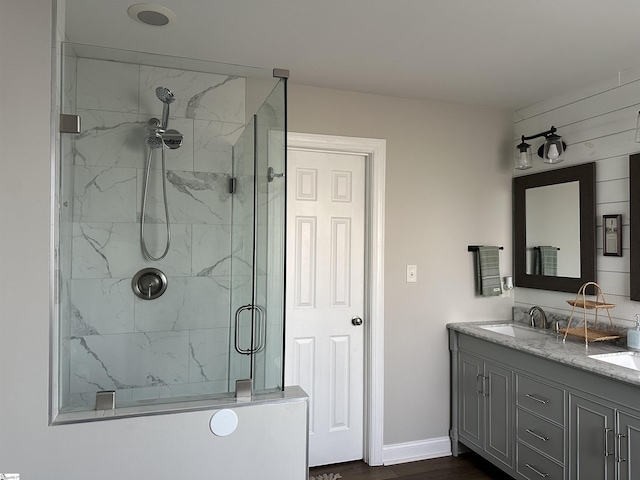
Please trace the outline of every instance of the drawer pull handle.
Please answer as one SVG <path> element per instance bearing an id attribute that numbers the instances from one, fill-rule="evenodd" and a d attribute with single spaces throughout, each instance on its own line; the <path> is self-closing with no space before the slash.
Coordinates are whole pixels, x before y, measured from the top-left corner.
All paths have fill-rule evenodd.
<path id="1" fill-rule="evenodd" d="M 548 477 L 549 474 L 541 472 L 538 470 L 533 466 L 527 463 L 526 466 L 528 468 L 537 474 L 541 477 L 545 478 Z"/>
<path id="2" fill-rule="evenodd" d="M 617 448 L 618 454 L 617 463 L 621 463 L 626 461 L 626 459 L 622 457 L 622 450 L 621 439 L 627 435 L 625 434 L 617 434 Z"/>
<path id="3" fill-rule="evenodd" d="M 531 429 L 528 429 L 527 427 L 526 432 L 538 439 L 544 442 L 548 441 L 550 439 L 547 437 L 543 437 L 545 436 L 540 435 Z"/>
<path id="4" fill-rule="evenodd" d="M 527 394 L 524 396 L 542 404 L 547 404 L 549 401 L 537 397 L 531 394 Z"/>
<path id="5" fill-rule="evenodd" d="M 614 453 L 609 451 L 608 441 L 609 433 L 613 432 L 613 429 L 609 428 L 605 428 L 604 431 L 604 455 L 605 457 L 614 455 Z"/>
<path id="6" fill-rule="evenodd" d="M 476 391 L 477 395 L 481 395 L 485 397 L 488 396 L 488 390 L 485 383 L 488 379 L 488 377 L 486 377 L 481 374 L 477 374 L 476 379 Z"/>

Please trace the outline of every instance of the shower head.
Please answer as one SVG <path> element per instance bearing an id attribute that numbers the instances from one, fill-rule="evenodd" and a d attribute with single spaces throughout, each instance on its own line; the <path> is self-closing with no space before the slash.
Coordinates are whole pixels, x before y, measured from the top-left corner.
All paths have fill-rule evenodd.
<path id="1" fill-rule="evenodd" d="M 163 102 L 163 103 L 168 104 L 172 103 L 175 99 L 174 95 L 168 88 L 164 87 L 157 87 L 155 91 L 158 99 Z"/>
<path id="2" fill-rule="evenodd" d="M 169 114 L 169 106 L 175 99 L 174 95 L 168 88 L 164 87 L 157 87 L 155 92 L 159 100 L 163 102 L 163 108 L 162 119 L 161 124 L 162 128 L 166 130 L 168 126 Z"/>
<path id="3" fill-rule="evenodd" d="M 145 142 L 148 147 L 152 149 L 162 148 L 163 146 L 163 139 L 161 135 L 159 134 L 150 134 L 145 137 Z"/>

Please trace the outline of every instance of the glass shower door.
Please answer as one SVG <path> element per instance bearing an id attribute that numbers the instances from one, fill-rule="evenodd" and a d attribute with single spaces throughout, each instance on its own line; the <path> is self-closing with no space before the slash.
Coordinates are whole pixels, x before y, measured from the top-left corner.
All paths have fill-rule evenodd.
<path id="1" fill-rule="evenodd" d="M 251 379 L 253 375 L 252 366 L 252 357 L 255 342 L 251 335 L 255 332 L 255 317 L 253 309 L 254 299 L 254 220 L 253 215 L 255 199 L 254 191 L 255 147 L 255 116 L 247 125 L 233 148 L 233 157 L 231 186 L 232 194 L 232 220 L 231 235 L 232 247 L 231 270 L 231 314 L 230 343 L 234 347 L 229 349 L 229 391 L 235 391 L 237 380 Z"/>
<path id="2" fill-rule="evenodd" d="M 230 391 L 235 390 L 236 380 L 252 379 L 254 393 L 283 389 L 284 270 L 285 230 L 285 132 L 284 109 L 285 81 L 281 80 L 249 124 L 234 147 L 233 164 L 234 191 L 232 213 L 233 218 L 232 235 L 233 248 L 232 267 L 232 336 L 231 341 L 235 347 L 230 354 Z"/>
<path id="3" fill-rule="evenodd" d="M 284 113 L 285 80 L 281 80 L 276 86 L 255 116 L 257 128 L 256 151 L 257 206 L 256 215 L 257 224 L 256 263 L 256 302 L 261 306 L 264 319 L 264 348 L 254 355 L 254 391 L 269 391 L 283 388 L 283 369 L 284 296 L 286 185 L 285 175 L 286 165 L 286 127 Z"/>

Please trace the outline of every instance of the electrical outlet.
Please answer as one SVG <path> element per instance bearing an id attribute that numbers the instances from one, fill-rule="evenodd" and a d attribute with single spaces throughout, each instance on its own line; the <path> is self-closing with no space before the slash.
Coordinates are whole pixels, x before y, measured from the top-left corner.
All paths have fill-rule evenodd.
<path id="1" fill-rule="evenodd" d="M 417 266 L 415 265 L 407 265 L 406 270 L 406 282 L 417 282 Z"/>

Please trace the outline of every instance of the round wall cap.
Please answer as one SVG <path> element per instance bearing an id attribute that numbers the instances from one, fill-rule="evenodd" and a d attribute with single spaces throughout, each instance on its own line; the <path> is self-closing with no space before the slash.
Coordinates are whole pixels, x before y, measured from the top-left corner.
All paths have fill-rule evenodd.
<path id="1" fill-rule="evenodd" d="M 222 409 L 213 414 L 210 420 L 210 429 L 214 435 L 222 437 L 227 436 L 234 432 L 238 424 L 238 418 L 235 412 L 229 409 Z"/>

